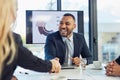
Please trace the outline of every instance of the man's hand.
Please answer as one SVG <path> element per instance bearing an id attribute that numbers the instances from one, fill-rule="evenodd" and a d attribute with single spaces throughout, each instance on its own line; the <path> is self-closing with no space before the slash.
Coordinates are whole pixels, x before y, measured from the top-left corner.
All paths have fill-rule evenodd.
<path id="1" fill-rule="evenodd" d="M 114 61 L 113 61 L 107 65 L 106 70 L 106 75 L 111 76 L 120 76 L 120 65 Z"/>
<path id="2" fill-rule="evenodd" d="M 77 66 L 81 65 L 80 64 L 80 58 L 78 57 L 74 57 L 76 58 L 70 58 L 72 59 L 72 63 L 73 63 Z"/>
<path id="3" fill-rule="evenodd" d="M 110 75 L 112 71 L 112 66 L 114 65 L 114 61 L 111 61 L 113 62 L 108 63 L 106 67 L 106 75 Z"/>
<path id="4" fill-rule="evenodd" d="M 53 72 L 57 73 L 60 72 L 61 68 L 61 66 L 59 62 L 59 58 L 55 58 L 51 60 L 50 60 L 52 64 L 52 68 L 50 72 L 51 72 L 55 73 Z"/>

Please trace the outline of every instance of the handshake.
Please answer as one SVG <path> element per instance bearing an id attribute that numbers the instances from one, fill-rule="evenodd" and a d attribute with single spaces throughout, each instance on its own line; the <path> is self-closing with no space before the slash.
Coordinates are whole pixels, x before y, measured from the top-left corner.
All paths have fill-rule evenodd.
<path id="1" fill-rule="evenodd" d="M 61 69 L 61 66 L 59 62 L 59 58 L 55 58 L 49 61 L 52 63 L 52 68 L 50 72 L 51 73 L 59 73 Z"/>

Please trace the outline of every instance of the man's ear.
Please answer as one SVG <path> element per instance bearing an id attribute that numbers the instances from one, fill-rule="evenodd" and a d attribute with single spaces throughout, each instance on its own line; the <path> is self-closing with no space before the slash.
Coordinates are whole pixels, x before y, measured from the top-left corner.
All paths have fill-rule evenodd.
<path id="1" fill-rule="evenodd" d="M 76 24 L 74 24 L 74 28 L 76 28 Z"/>

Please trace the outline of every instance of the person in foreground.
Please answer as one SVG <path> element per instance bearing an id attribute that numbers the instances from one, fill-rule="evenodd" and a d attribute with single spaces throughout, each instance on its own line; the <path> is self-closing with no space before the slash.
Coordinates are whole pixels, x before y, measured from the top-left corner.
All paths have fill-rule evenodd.
<path id="1" fill-rule="evenodd" d="M 106 67 L 106 75 L 111 76 L 119 76 L 120 78 L 120 55 L 117 59 L 109 63 Z"/>
<path id="2" fill-rule="evenodd" d="M 75 65 L 79 66 L 80 62 L 81 61 L 79 57 L 80 55 L 84 58 L 87 58 L 87 62 L 88 64 L 91 63 L 92 56 L 89 50 L 85 41 L 85 39 L 83 35 L 84 34 L 78 33 L 73 32 L 73 31 L 76 27 L 75 18 L 72 14 L 68 13 L 67 13 L 65 14 L 64 14 L 61 21 L 60 22 L 59 27 L 59 31 L 57 31 L 53 33 L 48 35 L 46 40 L 45 47 L 45 58 L 46 60 L 50 60 L 56 57 L 59 59 L 61 65 L 64 65 L 66 62 L 66 56 L 67 49 L 65 41 L 68 39 L 69 39 L 72 49 L 71 47 L 71 53 L 67 53 L 68 54 L 70 54 L 69 61 L 70 62 L 69 65 Z"/>
<path id="3" fill-rule="evenodd" d="M 0 0 L 0 80 L 11 80 L 13 74 L 15 69 L 16 69 L 17 66 L 20 66 L 24 68 L 40 72 L 59 72 L 61 68 L 59 61 L 57 59 L 53 59 L 49 61 L 45 60 L 43 60 L 33 55 L 31 51 L 30 51 L 26 48 L 23 46 L 21 38 L 18 34 L 16 34 L 11 31 L 11 27 L 10 27 L 13 22 L 14 24 L 14 22 L 16 18 L 16 2 L 17 4 L 16 0 Z"/>

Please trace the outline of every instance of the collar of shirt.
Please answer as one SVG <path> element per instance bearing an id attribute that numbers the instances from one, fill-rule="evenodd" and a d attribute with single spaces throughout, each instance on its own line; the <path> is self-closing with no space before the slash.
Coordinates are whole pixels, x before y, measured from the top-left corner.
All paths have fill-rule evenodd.
<path id="1" fill-rule="evenodd" d="M 73 44 L 73 32 L 72 34 L 69 38 L 69 39 Z M 66 38 L 67 37 L 62 37 L 63 42 L 65 42 Z"/>

